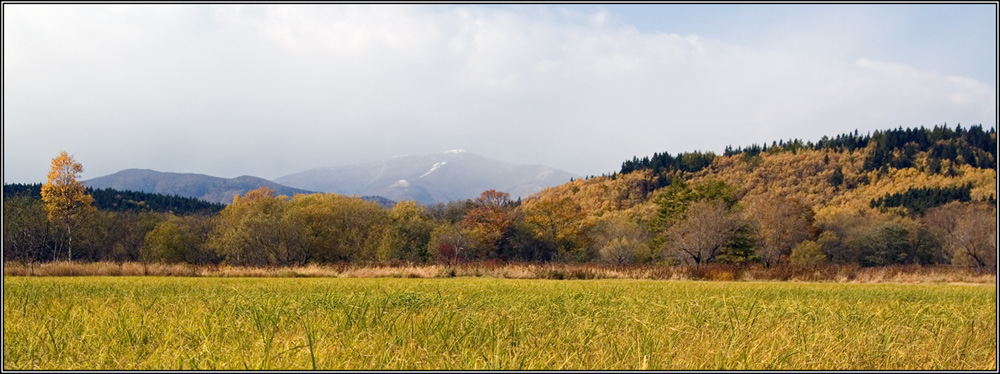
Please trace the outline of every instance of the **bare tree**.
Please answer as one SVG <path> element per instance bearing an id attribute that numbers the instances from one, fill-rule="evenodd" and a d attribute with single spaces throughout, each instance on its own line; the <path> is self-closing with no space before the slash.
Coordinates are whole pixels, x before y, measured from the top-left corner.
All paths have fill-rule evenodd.
<path id="1" fill-rule="evenodd" d="M 809 207 L 797 200 L 776 196 L 762 196 L 748 200 L 745 212 L 745 218 L 755 227 L 761 247 L 756 252 L 766 267 L 775 264 L 785 255 L 789 255 L 794 247 L 801 242 L 809 238 L 809 230 L 813 222 L 813 212 Z"/>
<path id="2" fill-rule="evenodd" d="M 47 219 L 42 202 L 27 195 L 17 195 L 12 197 L 6 195 L 3 200 L 3 257 L 5 261 L 15 260 L 21 262 L 33 272 L 33 266 L 34 262 L 41 260 L 46 244 L 50 237 Z"/>
<path id="3" fill-rule="evenodd" d="M 439 262 L 451 265 L 457 264 L 468 256 L 468 252 L 473 244 L 467 232 L 457 224 L 439 226 L 433 230 L 429 243 L 429 252 L 433 253 L 435 257 Z"/>
<path id="4" fill-rule="evenodd" d="M 639 252 L 648 238 L 646 231 L 635 221 L 627 217 L 616 215 L 602 221 L 595 226 L 592 232 L 594 238 L 593 242 L 601 259 L 613 265 L 623 265 L 634 262 Z"/>
<path id="5" fill-rule="evenodd" d="M 690 263 L 697 265 L 711 261 L 739 227 L 738 217 L 729 211 L 725 203 L 721 201 L 701 200 L 694 202 L 689 205 L 686 218 L 670 227 L 667 232 L 666 249 L 668 253 L 679 257 Z"/>
<path id="6" fill-rule="evenodd" d="M 986 203 L 967 203 L 953 202 L 942 206 L 930 209 L 923 218 L 924 223 L 939 234 L 943 239 L 944 245 L 952 252 L 952 264 L 973 266 L 983 270 L 996 268 L 997 245 L 996 232 L 996 208 Z"/>

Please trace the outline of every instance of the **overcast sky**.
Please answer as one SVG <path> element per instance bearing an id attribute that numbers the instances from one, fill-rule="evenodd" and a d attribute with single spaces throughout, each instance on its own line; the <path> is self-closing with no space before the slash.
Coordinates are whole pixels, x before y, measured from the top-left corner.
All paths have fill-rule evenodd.
<path id="1" fill-rule="evenodd" d="M 433 153 L 459 148 L 512 163 L 549 165 L 576 174 L 600 174 L 618 170 L 623 160 L 659 152 L 710 151 L 792 137 L 813 140 L 850 131 L 955 124 L 995 127 L 997 120 L 997 5 L 544 5 L 442 6 L 404 5 L 345 6 L 341 5 L 3 5 L 3 182 L 43 183 L 52 158 L 65 149 L 84 165 L 84 180 L 131 168 L 231 177 L 250 175 L 271 179 L 313 168 L 379 160 L 398 155 Z"/>

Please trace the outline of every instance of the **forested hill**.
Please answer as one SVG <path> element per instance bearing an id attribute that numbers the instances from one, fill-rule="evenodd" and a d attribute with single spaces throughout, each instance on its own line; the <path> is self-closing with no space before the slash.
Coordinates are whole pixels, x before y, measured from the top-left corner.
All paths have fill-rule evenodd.
<path id="1" fill-rule="evenodd" d="M 216 214 L 227 205 L 219 203 L 213 203 L 198 199 L 173 195 L 169 195 L 131 191 L 124 191 L 107 188 L 93 188 L 87 187 L 85 191 L 93 197 L 95 207 L 101 210 L 121 212 L 125 211 L 142 212 L 146 211 L 159 212 L 172 212 L 177 215 L 198 214 Z M 41 198 L 41 184 L 4 184 L 3 191 L 5 199 L 19 195 L 26 195 L 37 199 Z"/>
<path id="2" fill-rule="evenodd" d="M 856 263 L 867 266 L 907 263 L 975 264 L 990 267 L 995 263 L 995 222 L 997 190 L 997 133 L 995 128 L 937 126 L 845 134 L 808 143 L 798 139 L 734 148 L 729 146 L 721 156 L 710 152 L 661 153 L 625 161 L 619 173 L 577 180 L 542 191 L 523 203 L 520 210 L 526 221 L 538 222 L 552 241 L 568 251 L 583 248 L 592 252 L 577 253 L 581 258 L 594 257 L 607 248 L 607 256 L 622 256 L 621 243 L 602 248 L 594 239 L 607 230 L 620 236 L 627 232 L 638 242 L 623 259 L 635 262 L 679 261 L 689 263 L 713 262 L 814 263 Z M 690 243 L 711 243 L 701 247 Z"/>
<path id="3" fill-rule="evenodd" d="M 954 174 L 957 166 L 968 165 L 977 168 L 997 170 L 997 144 L 995 127 L 985 131 L 981 125 L 974 125 L 966 129 L 958 125 L 954 129 L 944 126 L 881 130 L 862 135 L 857 132 L 839 135 L 832 138 L 825 136 L 816 142 L 793 139 L 786 141 L 775 141 L 769 146 L 755 144 L 739 148 L 726 147 L 723 156 L 743 155 L 750 158 L 765 153 L 772 154 L 785 152 L 814 151 L 853 152 L 864 149 L 868 153 L 862 166 L 864 171 L 879 170 L 884 173 L 889 167 L 900 169 L 916 166 L 932 174 Z M 635 157 L 622 163 L 620 175 L 639 170 L 650 170 L 659 177 L 656 181 L 657 187 L 665 187 L 669 182 L 663 173 L 680 172 L 697 172 L 711 165 L 716 154 L 696 151 L 672 155 L 668 152 L 655 153 L 650 157 L 639 158 Z M 920 155 L 927 163 L 917 166 L 915 161 Z"/>
<path id="4" fill-rule="evenodd" d="M 985 201 L 996 205 L 995 178 L 997 167 L 997 133 L 995 128 L 984 130 L 980 124 L 964 128 L 959 125 L 954 128 L 943 126 L 882 130 L 862 135 L 856 132 L 805 142 L 799 139 L 735 148 L 728 146 L 720 157 L 711 152 L 655 153 L 652 157 L 634 158 L 623 163 L 620 173 L 611 174 L 610 179 L 641 171 L 649 171 L 650 180 L 645 183 L 643 195 L 668 186 L 677 178 L 684 180 L 719 179 L 737 191 L 740 198 L 769 191 L 795 192 L 801 198 L 815 203 L 812 208 L 819 209 L 836 197 L 884 211 L 899 206 L 912 215 L 922 215 L 927 209 L 954 201 Z"/>

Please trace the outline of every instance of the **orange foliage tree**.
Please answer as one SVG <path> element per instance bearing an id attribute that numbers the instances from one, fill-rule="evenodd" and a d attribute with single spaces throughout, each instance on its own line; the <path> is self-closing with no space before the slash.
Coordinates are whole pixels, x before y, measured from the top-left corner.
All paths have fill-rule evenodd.
<path id="1" fill-rule="evenodd" d="M 485 258 L 495 251 L 503 237 L 513 225 L 516 217 L 516 213 L 508 193 L 492 190 L 484 191 L 476 200 L 477 206 L 469 211 L 463 218 L 462 225 L 476 241 L 478 250 L 476 257 Z"/>

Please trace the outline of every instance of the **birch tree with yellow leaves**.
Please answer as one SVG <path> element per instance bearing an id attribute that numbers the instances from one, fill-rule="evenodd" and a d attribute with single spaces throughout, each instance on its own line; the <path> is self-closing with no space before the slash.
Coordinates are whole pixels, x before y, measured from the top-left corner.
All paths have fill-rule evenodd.
<path id="1" fill-rule="evenodd" d="M 47 182 L 42 186 L 41 194 L 48 220 L 55 226 L 66 231 L 67 259 L 72 261 L 72 249 L 73 229 L 77 227 L 83 219 L 97 211 L 93 205 L 94 199 L 88 195 L 82 182 L 78 180 L 80 174 L 83 170 L 82 165 L 74 160 L 66 151 L 61 151 L 60 155 L 52 159 L 51 169 L 47 176 Z"/>

